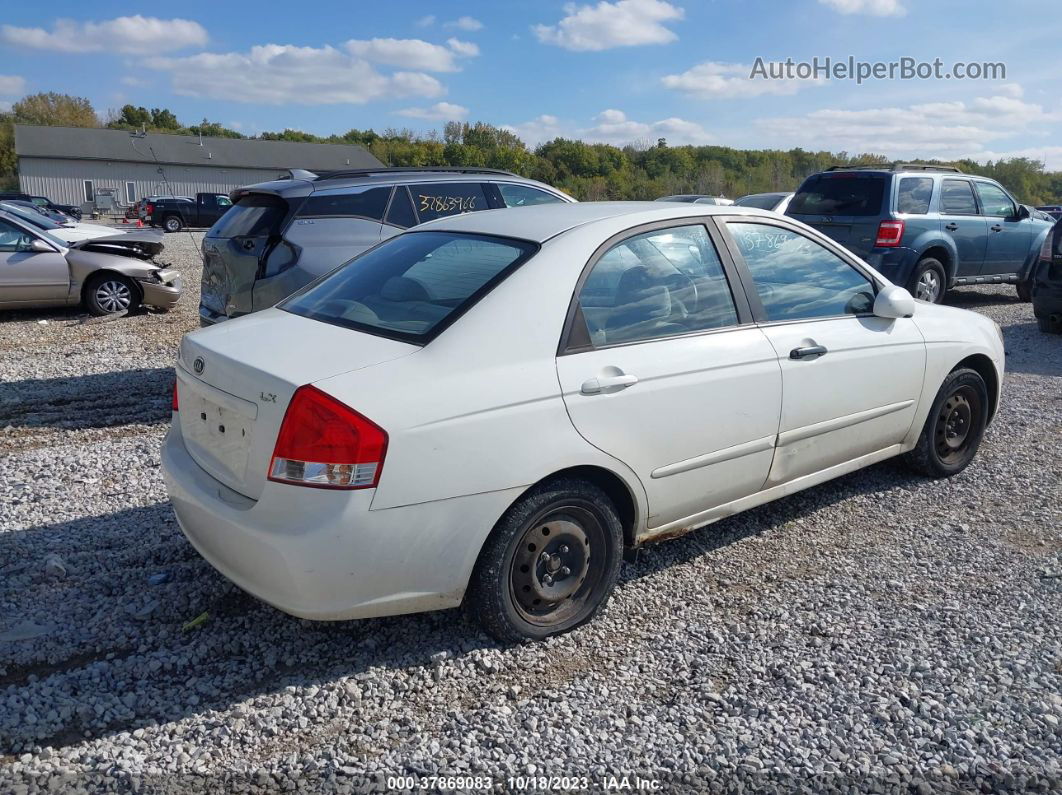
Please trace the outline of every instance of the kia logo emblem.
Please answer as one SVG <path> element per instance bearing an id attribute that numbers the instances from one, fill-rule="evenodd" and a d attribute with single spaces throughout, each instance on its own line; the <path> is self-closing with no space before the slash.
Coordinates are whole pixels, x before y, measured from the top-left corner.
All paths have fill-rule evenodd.
<path id="1" fill-rule="evenodd" d="M 205 363 L 202 357 L 197 357 L 193 363 L 193 370 L 197 375 L 202 373 L 205 367 Z"/>

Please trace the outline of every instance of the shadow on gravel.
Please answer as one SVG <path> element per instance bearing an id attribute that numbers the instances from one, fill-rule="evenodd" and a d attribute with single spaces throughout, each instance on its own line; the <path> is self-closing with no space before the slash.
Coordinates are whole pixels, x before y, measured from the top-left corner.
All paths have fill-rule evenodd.
<path id="1" fill-rule="evenodd" d="M 1062 338 L 1041 332 L 1036 322 L 1031 320 L 1027 322 L 1009 324 L 1003 327 L 1007 372 L 1058 377 L 1062 375 L 1062 343 Z"/>
<path id="2" fill-rule="evenodd" d="M 359 675 L 371 668 L 404 669 L 411 687 L 430 687 L 433 654 L 459 655 L 497 645 L 457 610 L 381 619 L 330 623 L 301 621 L 282 613 L 241 592 L 200 559 L 181 534 L 167 502 L 104 515 L 0 534 L 0 561 L 20 561 L 0 570 L 0 603 L 6 606 L 0 631 L 28 622 L 45 631 L 35 639 L 0 643 L 0 703 L 17 703 L 22 713 L 47 705 L 45 714 L 16 714 L 0 721 L 0 752 L 17 753 L 34 745 L 67 746 L 87 738 L 128 731 L 157 722 L 174 721 L 212 709 L 222 709 L 291 687 L 307 687 Z M 859 494 L 901 486 L 909 477 L 895 464 L 883 464 L 717 523 L 676 540 L 649 547 L 637 563 L 624 566 L 621 580 L 627 583 L 722 549 L 734 542 L 779 527 L 830 504 Z M 64 578 L 48 578 L 41 567 L 42 550 L 59 555 L 69 570 Z M 183 630 L 183 625 L 206 611 L 210 617 L 197 629 Z M 163 573 L 167 581 L 153 586 L 149 577 Z"/>
<path id="3" fill-rule="evenodd" d="M 967 309 L 975 309 L 979 307 L 1019 305 L 1025 303 L 1019 300 L 1013 285 L 997 285 L 1002 288 L 1006 288 L 1007 292 L 988 292 L 978 289 L 966 289 L 958 288 L 948 291 L 944 303 L 950 306 Z"/>
<path id="4" fill-rule="evenodd" d="M 148 423 L 169 420 L 174 372 L 172 368 L 146 368 L 96 374 L 42 379 L 32 379 L 0 383 L 0 427 L 56 427 L 72 429 L 98 428 L 139 423 Z"/>

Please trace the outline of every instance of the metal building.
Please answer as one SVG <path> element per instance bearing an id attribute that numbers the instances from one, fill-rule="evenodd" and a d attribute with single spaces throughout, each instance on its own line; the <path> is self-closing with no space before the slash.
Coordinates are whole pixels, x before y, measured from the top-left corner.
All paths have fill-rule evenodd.
<path id="1" fill-rule="evenodd" d="M 187 136 L 155 133 L 133 134 L 123 130 L 15 125 L 15 147 L 21 192 L 47 197 L 60 204 L 80 205 L 87 214 L 92 210 L 101 195 L 113 195 L 118 209 L 127 207 L 141 198 L 154 195 L 194 196 L 198 192 L 228 193 L 236 187 L 275 179 L 281 171 L 298 168 L 317 172 L 350 168 L 373 168 L 383 164 L 361 146 Z"/>

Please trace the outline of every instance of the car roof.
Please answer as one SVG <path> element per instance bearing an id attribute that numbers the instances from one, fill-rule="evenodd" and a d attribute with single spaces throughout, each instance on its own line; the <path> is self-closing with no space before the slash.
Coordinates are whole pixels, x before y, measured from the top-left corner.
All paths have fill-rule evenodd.
<path id="1" fill-rule="evenodd" d="M 267 192 L 282 196 L 304 196 L 318 191 L 367 186 L 444 182 L 510 182 L 539 187 L 554 193 L 566 194 L 551 185 L 500 170 L 445 170 L 433 171 L 427 166 L 424 171 L 404 169 L 389 170 L 385 168 L 369 173 L 346 176 L 323 176 L 313 180 L 300 177 L 296 174 L 291 177 L 237 188 L 233 193 L 256 192 Z"/>
<path id="2" fill-rule="evenodd" d="M 755 208 L 701 204 L 697 205 L 653 201 L 635 202 L 608 202 L 553 203 L 514 208 L 481 211 L 437 219 L 417 226 L 410 232 L 429 231 L 448 231 L 503 236 L 527 240 L 540 243 L 576 227 L 622 216 L 632 226 L 659 221 L 711 215 L 758 215 L 766 217 L 777 217 Z"/>

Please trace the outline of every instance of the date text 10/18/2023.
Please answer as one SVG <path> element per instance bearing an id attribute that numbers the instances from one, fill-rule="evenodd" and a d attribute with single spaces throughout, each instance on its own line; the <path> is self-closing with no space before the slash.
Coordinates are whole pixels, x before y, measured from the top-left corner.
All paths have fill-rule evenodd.
<path id="1" fill-rule="evenodd" d="M 663 783 L 657 779 L 623 775 L 611 775 L 599 777 L 577 776 L 512 776 L 497 781 L 488 776 L 461 775 L 455 776 L 436 775 L 424 776 L 387 776 L 387 790 L 412 791 L 420 790 L 441 791 L 490 791 L 499 788 L 509 791 L 566 792 L 604 791 L 627 792 L 656 792 L 663 790 Z"/>

